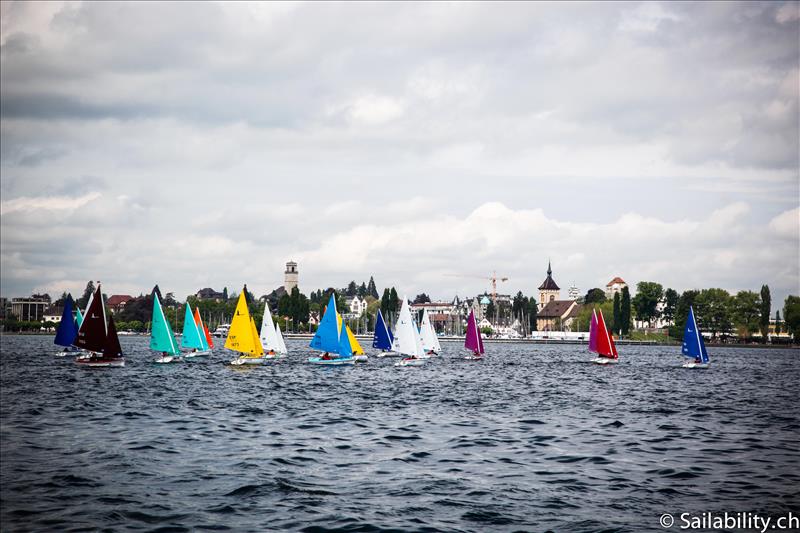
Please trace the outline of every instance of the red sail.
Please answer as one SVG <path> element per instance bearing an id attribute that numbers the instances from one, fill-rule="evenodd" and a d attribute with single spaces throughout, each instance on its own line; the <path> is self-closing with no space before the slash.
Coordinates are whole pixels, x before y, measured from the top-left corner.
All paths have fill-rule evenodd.
<path id="1" fill-rule="evenodd" d="M 607 329 L 601 309 L 598 311 L 597 338 L 597 352 L 600 356 L 615 359 L 619 357 L 613 339 Z"/>
<path id="2" fill-rule="evenodd" d="M 208 344 L 209 348 L 213 348 L 214 346 L 213 342 L 213 338 L 205 324 L 203 324 L 203 326 L 205 334 Z"/>
<path id="3" fill-rule="evenodd" d="M 103 352 L 105 346 L 107 333 L 105 311 L 100 285 L 99 283 L 92 299 L 91 306 L 87 309 L 76 339 L 74 345 L 85 350 L 95 352 Z"/>

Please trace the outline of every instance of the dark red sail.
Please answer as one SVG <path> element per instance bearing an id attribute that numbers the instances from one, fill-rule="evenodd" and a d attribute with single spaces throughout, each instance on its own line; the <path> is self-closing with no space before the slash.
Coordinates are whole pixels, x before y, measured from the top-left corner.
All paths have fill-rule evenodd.
<path id="1" fill-rule="evenodd" d="M 105 345 L 103 349 L 103 359 L 113 359 L 122 358 L 123 356 L 122 350 L 119 341 L 113 318 L 113 315 L 110 315 L 108 321 L 108 332 L 106 338 Z"/>
<path id="2" fill-rule="evenodd" d="M 85 350 L 96 352 L 102 352 L 105 346 L 107 333 L 105 313 L 100 285 L 99 284 L 93 296 L 90 306 L 86 311 L 83 321 L 78 332 L 74 345 Z"/>

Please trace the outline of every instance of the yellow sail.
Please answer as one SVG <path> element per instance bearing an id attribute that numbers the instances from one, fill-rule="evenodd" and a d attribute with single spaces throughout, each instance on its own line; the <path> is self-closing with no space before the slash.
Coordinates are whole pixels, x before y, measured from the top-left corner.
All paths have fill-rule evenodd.
<path id="1" fill-rule="evenodd" d="M 353 333 L 349 327 L 350 326 L 345 326 L 347 332 L 348 338 L 352 351 L 353 355 L 361 355 L 365 353 L 362 347 L 361 347 Z"/>
<path id="2" fill-rule="evenodd" d="M 235 312 L 231 324 L 225 344 L 225 348 L 245 354 L 251 357 L 261 357 L 263 354 L 263 349 L 256 333 L 254 335 L 255 327 L 252 318 L 249 313 L 244 294 L 244 290 L 239 296 Z"/>
<path id="3" fill-rule="evenodd" d="M 341 332 L 341 329 L 343 320 L 341 315 L 337 312 L 337 326 L 338 332 Z"/>

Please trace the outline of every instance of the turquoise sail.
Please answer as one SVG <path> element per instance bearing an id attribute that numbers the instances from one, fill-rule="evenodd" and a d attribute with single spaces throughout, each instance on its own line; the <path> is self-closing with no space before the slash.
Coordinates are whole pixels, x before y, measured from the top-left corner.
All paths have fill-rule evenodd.
<path id="1" fill-rule="evenodd" d="M 339 328 L 337 318 L 337 313 L 334 293 L 332 293 L 327 307 L 315 335 L 310 344 L 311 349 L 333 353 L 339 353 Z"/>
<path id="2" fill-rule="evenodd" d="M 187 302 L 186 306 L 181 345 L 182 348 L 191 348 L 201 350 L 207 349 L 204 346 L 203 339 L 204 335 L 201 336 L 196 325 L 190 304 Z"/>
<path id="3" fill-rule="evenodd" d="M 154 301 L 152 321 L 150 348 L 155 351 L 164 352 L 174 355 L 178 354 L 179 350 L 171 327 L 165 316 L 159 300 L 158 296 L 154 291 L 153 295 Z"/>
<path id="4" fill-rule="evenodd" d="M 76 315 L 75 320 L 78 327 L 79 329 L 83 321 L 83 316 L 80 310 L 77 306 L 75 307 L 76 311 Z"/>

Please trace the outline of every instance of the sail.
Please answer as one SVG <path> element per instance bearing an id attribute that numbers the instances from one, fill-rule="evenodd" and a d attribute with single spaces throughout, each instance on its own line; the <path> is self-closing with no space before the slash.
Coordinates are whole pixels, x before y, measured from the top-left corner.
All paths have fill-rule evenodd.
<path id="1" fill-rule="evenodd" d="M 201 350 L 205 349 L 202 336 L 198 328 L 193 315 L 190 304 L 187 301 L 186 306 L 182 337 L 180 346 L 183 348 L 191 348 Z"/>
<path id="2" fill-rule="evenodd" d="M 208 327 L 203 324 L 203 327 L 208 347 L 210 349 L 214 347 L 213 338 L 209 331 Z"/>
<path id="3" fill-rule="evenodd" d="M 438 339 L 434 331 L 428 315 L 427 309 L 424 309 L 422 321 L 420 329 L 422 337 L 422 345 L 424 350 L 437 352 L 440 351 L 440 346 L 438 342 Z"/>
<path id="4" fill-rule="evenodd" d="M 263 351 L 257 334 L 253 336 L 253 331 L 255 327 L 253 322 L 251 329 L 252 320 L 247 306 L 244 291 L 242 291 L 239 296 L 234 314 L 228 331 L 228 335 L 224 347 L 230 350 L 246 354 L 256 354 L 260 351 L 263 355 Z"/>
<path id="5" fill-rule="evenodd" d="M 404 295 L 402 303 L 401 309 L 396 326 L 396 335 L 394 343 L 393 350 L 401 354 L 412 356 L 418 356 L 422 355 L 422 349 L 417 328 L 413 322 L 408 301 Z"/>
<path id="6" fill-rule="evenodd" d="M 81 328 L 83 325 L 84 317 L 88 312 L 90 308 L 94 298 L 94 292 L 90 294 L 90 295 L 85 308 L 83 315 L 80 315 L 80 310 L 78 307 L 78 313 L 80 317 L 80 321 L 78 323 L 78 332 L 80 335 Z"/>
<path id="7" fill-rule="evenodd" d="M 687 319 L 682 346 L 682 354 L 687 357 L 692 358 L 700 358 L 702 363 L 708 363 L 709 359 L 707 351 L 701 334 L 697 325 L 695 316 L 691 305 Z"/>
<path id="8" fill-rule="evenodd" d="M 258 332 L 256 328 L 254 320 L 251 315 L 250 321 L 252 341 L 254 345 L 254 350 L 250 356 L 257 357 L 263 357 L 264 353 L 263 347 L 260 340 Z"/>
<path id="9" fill-rule="evenodd" d="M 164 352 L 174 355 L 180 353 L 170 324 L 166 318 L 157 293 L 153 291 L 153 309 L 151 325 L 151 333 L 150 348 L 155 351 Z"/>
<path id="10" fill-rule="evenodd" d="M 64 304 L 64 308 L 54 341 L 54 344 L 65 347 L 71 346 L 76 339 L 78 330 L 77 326 L 73 318 L 72 312 L 73 308 L 73 302 L 71 296 L 68 295 Z"/>
<path id="11" fill-rule="evenodd" d="M 112 314 L 110 315 L 108 321 L 108 331 L 103 349 L 103 356 L 106 358 L 113 359 L 122 358 L 123 354 L 118 337 Z"/>
<path id="12" fill-rule="evenodd" d="M 346 331 L 349 343 L 353 355 L 362 355 L 365 353 L 363 349 L 358 342 L 355 336 L 349 327 L 350 326 L 345 326 Z"/>
<path id="13" fill-rule="evenodd" d="M 382 316 L 380 309 L 378 309 L 372 346 L 375 348 L 383 350 L 390 350 L 392 346 L 392 338 L 387 326 Z"/>
<path id="14" fill-rule="evenodd" d="M 340 357 L 345 359 L 352 358 L 354 352 L 353 347 L 350 343 L 350 337 L 348 333 L 349 329 L 346 326 L 341 329 L 339 341 L 338 352 Z"/>
<path id="15" fill-rule="evenodd" d="M 600 356 L 615 359 L 619 357 L 613 339 L 609 333 L 603 317 L 602 310 L 598 311 L 597 330 L 597 352 Z"/>
<path id="16" fill-rule="evenodd" d="M 589 333 L 589 351 L 597 353 L 597 331 L 598 323 L 597 319 L 596 310 L 593 310 L 590 322 Z"/>
<path id="17" fill-rule="evenodd" d="M 394 335 L 392 332 L 391 328 L 387 323 L 386 327 L 387 327 L 388 334 L 392 344 L 394 343 Z"/>
<path id="18" fill-rule="evenodd" d="M 201 317 L 199 313 L 199 308 L 195 306 L 193 317 L 194 315 L 194 321 L 197 327 L 203 345 L 201 349 L 204 350 L 209 350 L 210 348 L 208 337 L 208 332 L 203 323 Z"/>
<path id="19" fill-rule="evenodd" d="M 279 324 L 275 323 L 275 328 L 279 346 L 276 352 L 280 354 L 287 354 L 288 350 L 284 340 L 280 329 Z"/>
<path id="20" fill-rule="evenodd" d="M 75 307 L 76 316 L 75 314 L 75 321 L 78 328 L 80 328 L 81 325 L 83 321 L 83 316 L 77 304 Z"/>
<path id="21" fill-rule="evenodd" d="M 260 340 L 265 351 L 271 350 L 277 353 L 280 346 L 277 338 L 277 334 L 271 315 L 268 302 L 266 301 L 263 316 L 260 336 Z"/>
<path id="22" fill-rule="evenodd" d="M 328 305 L 326 308 L 323 316 L 315 335 L 310 344 L 310 347 L 316 350 L 332 353 L 338 353 L 339 349 L 339 330 L 337 322 L 337 315 L 335 299 L 332 293 Z"/>
<path id="23" fill-rule="evenodd" d="M 465 342 L 465 348 L 474 352 L 482 354 L 484 350 L 480 332 L 478 328 L 476 319 L 474 314 L 474 310 L 470 310 L 470 314 L 468 320 Z"/>
<path id="24" fill-rule="evenodd" d="M 95 352 L 102 352 L 105 345 L 107 330 L 105 311 L 103 303 L 100 285 L 99 284 L 91 299 L 82 324 L 79 329 L 77 337 L 74 342 L 74 345 L 85 350 Z"/>

